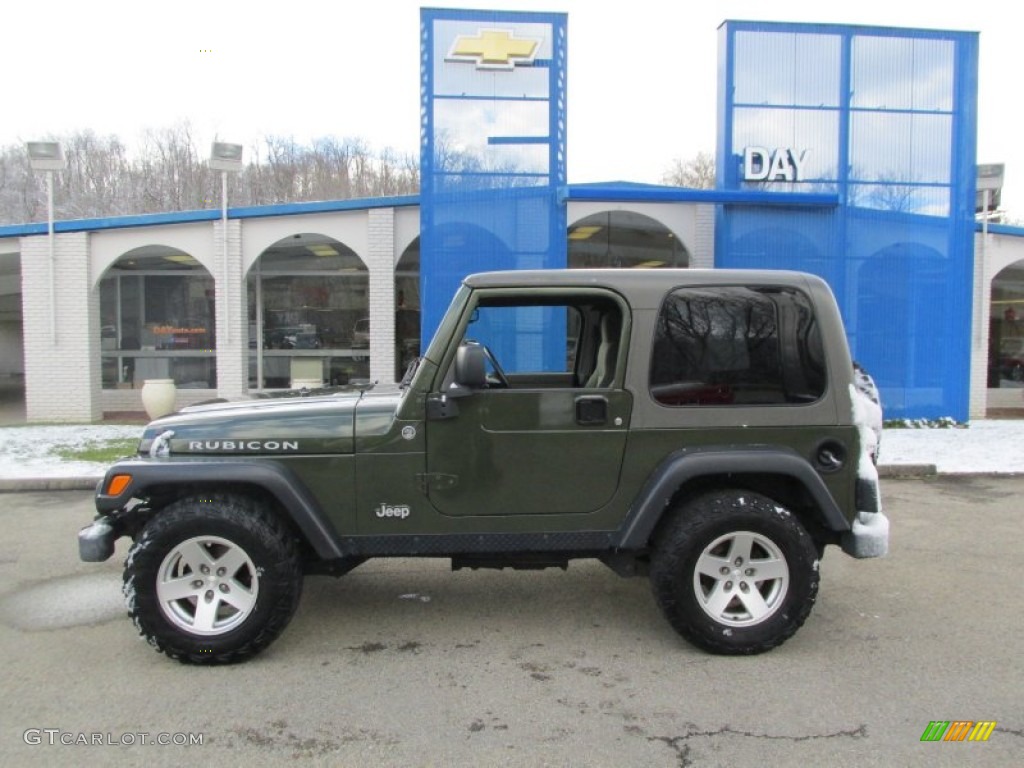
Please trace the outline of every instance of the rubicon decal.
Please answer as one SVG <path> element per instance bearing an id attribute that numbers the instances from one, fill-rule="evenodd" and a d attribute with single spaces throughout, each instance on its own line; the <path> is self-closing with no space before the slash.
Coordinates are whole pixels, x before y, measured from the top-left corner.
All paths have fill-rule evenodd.
<path id="1" fill-rule="evenodd" d="M 299 441 L 283 440 L 205 440 L 201 441 L 188 441 L 188 451 L 195 452 L 297 452 L 299 448 Z"/>
<path id="2" fill-rule="evenodd" d="M 975 741 L 979 742 L 988 741 L 996 726 L 996 721 L 931 721 L 925 729 L 919 741 Z"/>

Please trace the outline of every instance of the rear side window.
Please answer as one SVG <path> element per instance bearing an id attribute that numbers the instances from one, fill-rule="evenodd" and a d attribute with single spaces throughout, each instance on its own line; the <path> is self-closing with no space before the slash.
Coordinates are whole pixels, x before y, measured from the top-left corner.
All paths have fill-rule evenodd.
<path id="1" fill-rule="evenodd" d="M 650 390 L 655 400 L 667 406 L 800 404 L 816 401 L 824 394 L 826 381 L 824 358 L 819 332 L 810 301 L 802 292 L 788 288 L 727 286 L 677 289 L 665 299 L 656 325 L 650 373 Z"/>

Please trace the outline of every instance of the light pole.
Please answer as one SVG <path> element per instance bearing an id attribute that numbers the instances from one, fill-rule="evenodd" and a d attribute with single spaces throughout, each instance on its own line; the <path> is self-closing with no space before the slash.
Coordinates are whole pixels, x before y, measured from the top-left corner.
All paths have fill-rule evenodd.
<path id="1" fill-rule="evenodd" d="M 224 342 L 230 342 L 231 326 L 230 302 L 228 298 L 228 257 L 227 174 L 231 172 L 238 172 L 242 170 L 243 145 L 217 142 L 213 142 L 209 164 L 211 169 L 221 171 L 222 188 L 221 192 L 222 212 L 222 278 L 224 282 L 224 289 L 221 294 L 224 301 Z"/>
<path id="2" fill-rule="evenodd" d="M 53 184 L 53 175 L 55 171 L 63 170 L 66 165 L 61 145 L 57 142 L 27 142 L 30 165 L 34 171 L 44 171 L 46 175 L 47 190 L 49 270 L 50 326 L 51 343 L 55 346 L 57 342 L 56 319 L 55 262 Z"/>

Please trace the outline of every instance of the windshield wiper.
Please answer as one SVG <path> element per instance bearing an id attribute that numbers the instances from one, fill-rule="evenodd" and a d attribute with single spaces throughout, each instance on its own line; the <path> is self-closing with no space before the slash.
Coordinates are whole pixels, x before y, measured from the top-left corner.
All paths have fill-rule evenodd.
<path id="1" fill-rule="evenodd" d="M 402 389 L 409 387 L 423 357 L 419 356 L 411 361 L 407 367 L 399 386 Z"/>

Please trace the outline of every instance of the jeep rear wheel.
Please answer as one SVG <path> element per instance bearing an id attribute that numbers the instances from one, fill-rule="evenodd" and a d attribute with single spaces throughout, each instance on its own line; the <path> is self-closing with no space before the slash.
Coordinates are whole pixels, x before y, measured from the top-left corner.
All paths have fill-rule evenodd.
<path id="1" fill-rule="evenodd" d="M 124 592 L 128 611 L 140 633 L 157 649 L 178 660 L 190 663 L 225 663 L 245 660 L 270 644 L 288 624 L 301 596 L 302 576 L 294 540 L 285 526 L 261 504 L 242 497 L 222 495 L 180 500 L 153 515 L 129 553 L 124 572 Z"/>
<path id="2" fill-rule="evenodd" d="M 685 638 L 708 651 L 725 654 L 755 654 L 774 648 L 793 635 L 806 619 L 815 601 L 818 587 L 818 552 L 809 534 L 789 510 L 760 495 L 742 490 L 708 494 L 680 506 L 656 543 L 651 565 L 651 580 L 657 601 L 671 624 Z"/>

